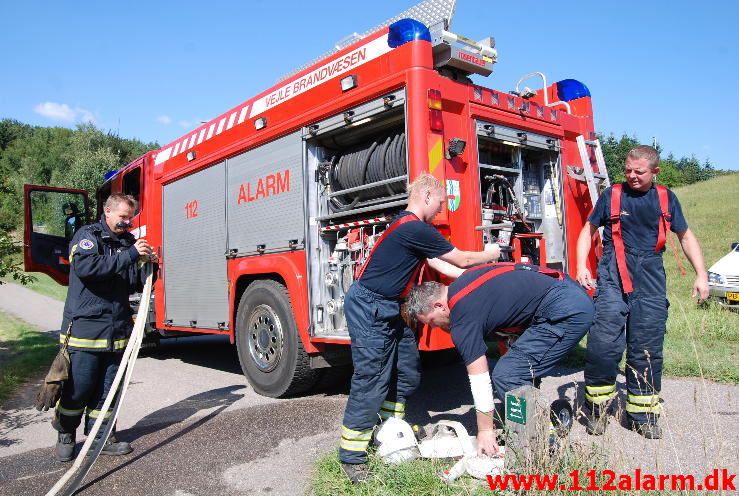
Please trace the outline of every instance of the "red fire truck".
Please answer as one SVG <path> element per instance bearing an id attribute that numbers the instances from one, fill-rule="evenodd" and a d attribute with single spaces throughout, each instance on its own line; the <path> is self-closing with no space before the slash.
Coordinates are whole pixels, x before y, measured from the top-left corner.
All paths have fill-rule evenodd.
<path id="1" fill-rule="evenodd" d="M 405 183 L 426 171 L 446 184 L 449 202 L 433 223 L 460 250 L 481 250 L 486 242 L 498 242 L 507 247 L 507 259 L 536 263 L 574 272 L 576 238 L 592 206 L 593 177 L 601 179 L 589 91 L 581 82 L 569 79 L 548 85 L 540 72 L 523 77 L 513 92 L 496 91 L 470 82 L 470 74 L 490 75 L 497 57 L 492 37 L 478 43 L 446 31 L 455 1 L 430 0 L 415 7 L 158 150 L 147 153 L 106 179 L 97 192 L 98 216 L 104 199 L 113 192 L 129 193 L 140 201 L 133 234 L 146 238 L 159 252 L 161 267 L 151 307 L 149 332 L 158 335 L 205 333 L 228 335 L 236 346 L 243 371 L 255 390 L 270 397 L 291 394 L 311 388 L 323 368 L 348 362 L 349 339 L 342 307 L 344 295 L 376 239 L 406 203 Z M 26 189 L 26 270 L 45 272 L 65 284 L 69 267 L 65 229 L 75 212 L 84 217 L 88 203 L 86 192 L 28 185 Z M 453 346 L 446 332 L 426 328 L 418 330 L 420 350 L 440 350 Z M 528 76 L 543 80 L 543 88 L 518 88 Z M 431 280 L 440 276 L 427 269 L 422 277 Z M 53 222 L 51 211 L 67 212 Z"/>

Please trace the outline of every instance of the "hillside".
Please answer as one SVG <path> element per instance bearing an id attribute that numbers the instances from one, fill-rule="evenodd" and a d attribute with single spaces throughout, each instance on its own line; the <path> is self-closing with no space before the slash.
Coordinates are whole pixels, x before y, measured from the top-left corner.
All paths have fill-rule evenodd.
<path id="1" fill-rule="evenodd" d="M 714 304 L 699 308 L 689 296 L 695 275 L 678 245 L 678 252 L 687 272 L 687 276 L 681 276 L 669 243 L 664 259 L 668 280 L 668 296 L 671 304 L 665 350 L 665 372 L 671 375 L 701 376 L 701 371 L 707 378 L 739 383 L 739 312 L 733 312 L 720 308 Z M 737 220 L 737 205 L 739 201 L 739 173 L 733 173 L 675 189 L 690 227 L 696 235 L 701 245 L 707 268 L 729 251 L 732 242 L 739 241 L 739 224 Z M 672 236 L 677 246 L 677 237 Z"/>

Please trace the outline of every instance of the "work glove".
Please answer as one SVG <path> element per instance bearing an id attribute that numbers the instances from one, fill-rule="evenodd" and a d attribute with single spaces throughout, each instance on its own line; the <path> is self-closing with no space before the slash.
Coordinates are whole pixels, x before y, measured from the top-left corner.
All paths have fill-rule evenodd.
<path id="1" fill-rule="evenodd" d="M 55 406 L 61 396 L 63 382 L 69 378 L 70 362 L 69 355 L 65 345 L 56 356 L 44 380 L 37 393 L 34 405 L 38 411 L 46 411 Z"/>

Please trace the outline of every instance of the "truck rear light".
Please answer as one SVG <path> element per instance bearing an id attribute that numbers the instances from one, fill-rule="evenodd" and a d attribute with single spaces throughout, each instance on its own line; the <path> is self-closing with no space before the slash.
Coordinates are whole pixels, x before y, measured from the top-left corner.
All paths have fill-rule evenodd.
<path id="1" fill-rule="evenodd" d="M 443 128 L 442 107 L 441 94 L 440 90 L 432 89 L 428 89 L 428 102 L 430 126 L 432 130 L 442 132 Z"/>

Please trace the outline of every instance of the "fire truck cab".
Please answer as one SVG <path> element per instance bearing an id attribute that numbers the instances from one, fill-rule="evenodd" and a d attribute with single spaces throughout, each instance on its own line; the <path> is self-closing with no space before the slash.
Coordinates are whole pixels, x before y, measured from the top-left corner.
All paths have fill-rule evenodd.
<path id="1" fill-rule="evenodd" d="M 448 204 L 432 223 L 460 250 L 481 250 L 486 242 L 497 242 L 504 246 L 506 259 L 536 263 L 568 272 L 575 271 L 575 240 L 593 205 L 583 170 L 598 171 L 590 92 L 583 84 L 570 78 L 548 85 L 543 73 L 525 75 L 510 93 L 472 84 L 470 74 L 490 75 L 498 57 L 492 37 L 476 42 L 447 31 L 455 1 L 428 0 L 312 63 L 268 89 L 161 148 L 144 155 L 107 179 L 96 194 L 99 215 L 103 199 L 113 192 L 132 194 L 141 202 L 134 233 L 145 238 L 158 250 L 161 265 L 151 312 L 150 333 L 207 333 L 228 335 L 237 348 L 242 369 L 256 392 L 273 397 L 308 390 L 324 368 L 349 362 L 349 337 L 343 312 L 343 297 L 378 237 L 407 202 L 406 183 L 427 171 L 447 186 Z M 56 195 L 84 193 L 27 187 L 27 245 L 37 246 L 39 217 Z M 69 263 L 40 258 L 35 247 L 26 252 L 27 269 L 47 271 L 63 282 Z M 438 350 L 453 347 L 448 334 L 438 329 L 418 328 L 420 350 Z M 537 90 L 518 87 L 530 77 L 543 82 Z M 439 275 L 426 268 L 423 279 L 440 279 Z"/>

